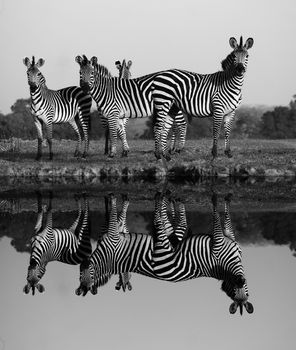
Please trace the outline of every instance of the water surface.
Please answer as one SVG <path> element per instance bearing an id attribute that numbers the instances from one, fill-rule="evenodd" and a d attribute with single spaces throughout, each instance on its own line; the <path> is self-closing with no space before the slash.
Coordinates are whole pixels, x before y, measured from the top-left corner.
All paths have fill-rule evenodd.
<path id="1" fill-rule="evenodd" d="M 0 271 L 1 281 L 0 349 L 59 349 L 66 346 L 70 349 L 91 348 L 115 349 L 119 347 L 123 349 L 178 349 L 182 348 L 221 349 L 276 349 L 280 347 L 291 348 L 294 342 L 295 322 L 295 307 L 293 302 L 296 289 L 296 279 L 295 234 L 296 214 L 295 202 L 290 200 L 270 201 L 258 198 L 243 198 L 233 190 L 230 208 L 231 222 L 236 240 L 242 252 L 242 261 L 249 292 L 249 301 L 254 305 L 254 312 L 249 314 L 244 310 L 243 315 L 229 313 L 229 307 L 232 301 L 221 289 L 221 282 L 213 278 L 198 278 L 176 283 L 159 280 L 133 273 L 130 280 L 133 290 L 115 290 L 119 275 L 115 275 L 103 286 L 98 288 L 98 294 L 92 295 L 89 291 L 85 297 L 74 294 L 79 285 L 79 265 L 70 265 L 55 261 L 48 263 L 46 272 L 42 279 L 45 291 L 41 294 L 36 290 L 34 296 L 23 292 L 30 260 L 31 240 L 36 233 L 34 229 L 38 215 L 38 197 L 35 192 L 1 192 L 0 233 Z M 169 196 L 185 206 L 189 235 L 211 234 L 213 228 L 212 191 L 200 190 L 198 196 L 192 197 L 186 193 L 196 193 L 196 188 L 171 187 Z M 155 190 L 150 186 L 148 193 L 137 191 L 123 194 L 128 195 L 127 226 L 130 232 L 152 235 L 155 210 L 155 194 L 161 189 L 155 185 Z M 53 227 L 68 228 L 74 222 L 78 212 L 77 194 L 80 199 L 85 191 L 77 187 L 63 191 L 52 191 Z M 91 243 L 93 251 L 102 236 L 102 227 L 106 227 L 105 196 L 110 192 L 114 192 L 119 213 L 123 199 L 119 190 L 106 187 L 106 191 L 88 191 Z M 219 191 L 217 209 L 223 222 L 224 214 L 224 198 L 227 194 Z M 50 192 L 41 190 L 42 207 L 48 208 Z"/>

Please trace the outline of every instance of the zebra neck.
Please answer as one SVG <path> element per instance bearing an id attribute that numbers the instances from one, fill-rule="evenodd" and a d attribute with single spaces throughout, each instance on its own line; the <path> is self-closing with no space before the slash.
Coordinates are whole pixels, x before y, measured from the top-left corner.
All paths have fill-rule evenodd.
<path id="1" fill-rule="evenodd" d="M 221 74 L 223 77 L 225 81 L 232 81 L 238 84 L 242 85 L 244 80 L 245 73 L 238 74 L 233 66 L 228 69 L 224 71 L 221 72 Z"/>
<path id="2" fill-rule="evenodd" d="M 38 86 L 36 90 L 34 91 L 30 91 L 31 96 L 32 104 L 35 105 L 44 100 L 48 99 L 51 94 L 51 90 L 49 90 L 45 84 Z"/>
<path id="3" fill-rule="evenodd" d="M 104 105 L 109 98 L 112 93 L 112 86 L 113 86 L 111 78 L 100 76 L 102 75 L 97 74 L 94 86 L 93 87 L 90 91 L 90 95 L 91 94 L 93 98 L 99 106 Z"/>

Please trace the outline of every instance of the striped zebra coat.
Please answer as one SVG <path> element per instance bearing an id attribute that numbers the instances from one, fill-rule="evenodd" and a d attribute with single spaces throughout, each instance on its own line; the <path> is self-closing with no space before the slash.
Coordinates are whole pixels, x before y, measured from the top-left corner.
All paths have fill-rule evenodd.
<path id="1" fill-rule="evenodd" d="M 88 201 L 85 196 L 78 200 L 78 215 L 70 228 L 54 228 L 52 220 L 52 200 L 50 195 L 48 207 L 42 206 L 42 196 L 38 193 L 38 214 L 35 229 L 35 234 L 31 240 L 31 248 L 30 261 L 27 274 L 27 283 L 23 290 L 27 295 L 31 289 L 34 296 L 36 287 L 39 292 L 43 292 L 45 288 L 40 282 L 46 271 L 47 264 L 52 261 L 58 261 L 73 265 L 79 264 L 91 255 L 92 249 L 90 240 L 89 215 Z"/>
<path id="2" fill-rule="evenodd" d="M 224 124 L 225 142 L 225 154 L 229 157 L 233 156 L 230 149 L 229 137 L 236 110 L 242 99 L 242 90 L 248 59 L 248 51 L 253 45 L 253 39 L 249 38 L 243 46 L 242 36 L 238 45 L 236 39 L 232 37 L 229 41 L 230 45 L 233 50 L 222 62 L 222 70 L 211 74 L 199 74 L 182 70 L 174 69 L 162 72 L 155 76 L 151 87 L 152 93 L 152 98 L 154 105 L 156 114 L 155 129 L 155 152 L 157 158 L 164 157 L 169 159 L 166 149 L 167 135 L 173 123 L 172 119 L 169 112 L 173 103 L 184 113 L 193 117 L 213 117 L 213 138 L 212 155 L 214 159 L 217 155 L 217 148 L 218 140 L 222 123 Z"/>
<path id="3" fill-rule="evenodd" d="M 116 198 L 112 196 L 108 235 L 98 242 L 96 250 L 92 253 L 91 257 L 81 264 L 80 273 L 80 285 L 76 291 L 77 295 L 86 295 L 89 290 L 93 294 L 97 294 L 97 289 L 108 282 L 113 274 L 136 273 L 166 281 L 177 282 L 199 277 L 211 277 L 222 281 L 222 289 L 232 300 L 229 310 L 233 314 L 239 306 L 241 314 L 244 306 L 249 313 L 253 312 L 253 306 L 248 300 L 248 291 L 241 258 L 241 250 L 231 231 L 230 216 L 226 217 L 227 224 L 222 228 L 219 214 L 217 210 L 217 200 L 213 198 L 213 235 L 188 235 L 185 207 L 181 202 L 174 211 L 175 225 L 171 224 L 167 214 L 168 199 L 157 195 L 155 202 L 155 211 L 154 222 L 155 230 L 154 235 L 134 233 L 122 233 L 118 231 L 116 203 Z M 226 204 L 226 210 L 230 209 Z"/>
<path id="4" fill-rule="evenodd" d="M 108 118 L 111 146 L 109 156 L 113 158 L 116 153 L 117 131 L 118 119 L 127 118 L 141 118 L 153 116 L 154 112 L 151 91 L 151 87 L 155 74 L 148 75 L 134 79 L 122 79 L 112 76 L 106 67 L 98 64 L 96 56 L 92 57 L 89 61 L 85 55 L 82 57 L 77 55 L 76 60 L 80 67 L 80 86 L 85 92 L 90 94 L 99 107 L 104 116 Z M 183 135 L 186 130 L 186 122 L 182 113 L 174 104 L 169 112 L 172 119 L 177 121 L 178 134 Z"/>
<path id="5" fill-rule="evenodd" d="M 68 123 L 76 133 L 78 140 L 74 155 L 77 157 L 81 155 L 84 159 L 88 154 L 89 140 L 90 112 L 92 101 L 91 97 L 83 92 L 81 88 L 77 86 L 73 86 L 57 90 L 52 90 L 47 88 L 45 78 L 40 71 L 39 68 L 43 66 L 45 61 L 41 58 L 36 62 L 33 56 L 32 61 L 27 57 L 22 61 L 27 68 L 28 83 L 30 88 L 31 102 L 31 111 L 33 115 L 38 137 L 38 146 L 36 159 L 39 160 L 42 156 L 43 129 L 43 125 L 46 125 L 47 135 L 47 139 L 49 147 L 49 157 L 51 161 L 53 157 L 52 146 L 52 128 L 53 124 Z M 84 140 L 84 146 L 82 154 L 80 149 Z"/>

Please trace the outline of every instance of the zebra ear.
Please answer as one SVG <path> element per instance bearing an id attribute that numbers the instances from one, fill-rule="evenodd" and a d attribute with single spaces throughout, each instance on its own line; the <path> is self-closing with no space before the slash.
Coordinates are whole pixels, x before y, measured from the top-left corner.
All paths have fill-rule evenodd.
<path id="1" fill-rule="evenodd" d="M 30 290 L 30 287 L 31 289 L 29 282 L 28 285 L 27 283 L 23 289 L 23 292 L 26 294 L 28 294 Z"/>
<path id="2" fill-rule="evenodd" d="M 116 68 L 119 70 L 121 69 L 121 63 L 118 59 L 115 63 Z"/>
<path id="3" fill-rule="evenodd" d="M 131 65 L 132 67 L 132 62 L 130 59 L 127 63 L 128 70 L 129 68 L 130 70 Z"/>
<path id="4" fill-rule="evenodd" d="M 37 284 L 36 286 L 37 290 L 41 293 L 43 293 L 45 289 L 43 285 L 41 284 Z"/>
<path id="5" fill-rule="evenodd" d="M 81 296 L 82 290 L 82 289 L 80 285 L 75 291 L 75 294 L 79 296 L 80 294 Z"/>
<path id="6" fill-rule="evenodd" d="M 253 305 L 251 305 L 253 304 L 247 301 L 248 302 L 244 303 L 245 308 L 248 313 L 253 313 L 254 309 Z"/>
<path id="7" fill-rule="evenodd" d="M 37 61 L 36 66 L 38 67 L 42 67 L 44 65 L 45 61 L 45 60 L 41 58 Z"/>
<path id="8" fill-rule="evenodd" d="M 29 68 L 31 65 L 30 59 L 27 57 L 23 59 L 23 62 L 26 67 Z"/>
<path id="9" fill-rule="evenodd" d="M 244 44 L 244 48 L 247 50 L 250 49 L 253 45 L 254 41 L 253 38 L 248 38 L 246 41 L 245 46 Z"/>
<path id="10" fill-rule="evenodd" d="M 237 310 L 238 307 L 238 303 L 234 302 L 232 303 L 231 304 L 229 308 L 229 312 L 232 314 L 234 314 Z"/>
<path id="11" fill-rule="evenodd" d="M 82 64 L 83 58 L 79 55 L 75 57 L 75 61 L 80 65 Z"/>
<path id="12" fill-rule="evenodd" d="M 229 39 L 229 43 L 231 47 L 231 48 L 236 49 L 237 49 L 238 46 L 237 41 L 234 37 L 232 37 Z"/>
<path id="13" fill-rule="evenodd" d="M 90 61 L 93 66 L 97 66 L 98 63 L 97 62 L 98 60 L 96 56 L 93 56 Z"/>

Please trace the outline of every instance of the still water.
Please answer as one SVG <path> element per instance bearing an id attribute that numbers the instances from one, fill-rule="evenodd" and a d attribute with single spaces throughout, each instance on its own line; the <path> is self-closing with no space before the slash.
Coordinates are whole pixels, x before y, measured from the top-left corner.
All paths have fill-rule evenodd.
<path id="1" fill-rule="evenodd" d="M 271 195 L 263 196 L 258 187 L 251 193 L 245 189 L 172 185 L 165 187 L 155 185 L 135 184 L 128 187 L 106 185 L 101 189 L 76 187 L 21 189 L 10 189 L 0 193 L 0 274 L 1 278 L 0 319 L 0 349 L 86 349 L 200 349 L 264 349 L 293 348 L 296 328 L 294 298 L 296 290 L 296 206 L 294 200 Z M 272 193 L 279 192 L 273 184 Z"/>

